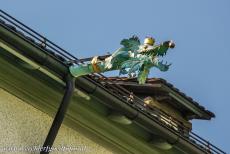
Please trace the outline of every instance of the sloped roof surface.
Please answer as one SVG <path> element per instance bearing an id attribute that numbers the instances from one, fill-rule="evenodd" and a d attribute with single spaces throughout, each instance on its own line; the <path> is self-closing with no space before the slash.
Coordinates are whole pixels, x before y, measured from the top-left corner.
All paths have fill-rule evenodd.
<path id="1" fill-rule="evenodd" d="M 119 77 L 110 77 L 106 79 L 105 78 L 101 78 L 101 80 L 109 80 L 114 82 L 112 83 L 125 82 L 132 82 L 138 84 L 136 85 L 144 88 L 146 84 L 153 84 L 153 85 L 156 84 L 162 84 L 168 87 L 187 100 L 191 103 L 195 105 L 198 108 L 205 112 L 211 117 L 215 117 L 215 114 L 212 112 L 204 108 L 206 107 L 202 106 L 192 98 L 188 96 L 184 93 L 182 92 L 172 84 L 168 82 L 164 79 L 160 78 L 148 78 L 146 82 L 147 83 L 142 85 L 140 85 L 137 83 L 137 79 L 135 78 Z"/>

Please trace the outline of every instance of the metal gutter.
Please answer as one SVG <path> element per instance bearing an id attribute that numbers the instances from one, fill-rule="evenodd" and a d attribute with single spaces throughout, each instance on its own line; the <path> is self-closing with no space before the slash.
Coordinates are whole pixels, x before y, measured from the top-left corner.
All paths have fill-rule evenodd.
<path id="1" fill-rule="evenodd" d="M 0 39 L 0 47 L 8 51 L 13 55 L 17 57 L 23 61 L 27 64 L 32 66 L 35 70 L 38 70 L 42 72 L 51 78 L 57 81 L 63 85 L 64 85 L 66 84 L 62 81 L 64 80 L 62 80 L 51 72 L 44 68 L 42 67 L 45 67 L 35 62 L 21 54 L 13 48 L 12 48 L 8 45 L 4 41 Z"/>

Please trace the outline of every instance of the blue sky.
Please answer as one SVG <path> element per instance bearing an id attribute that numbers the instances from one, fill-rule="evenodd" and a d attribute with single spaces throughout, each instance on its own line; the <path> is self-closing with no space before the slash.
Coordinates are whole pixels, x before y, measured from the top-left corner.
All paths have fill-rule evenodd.
<path id="1" fill-rule="evenodd" d="M 133 34 L 137 35 L 143 40 L 145 36 L 152 36 L 159 42 L 171 39 L 175 41 L 177 47 L 167 54 L 166 59 L 173 64 L 168 72 L 161 72 L 153 68 L 149 77 L 161 77 L 172 83 L 182 91 L 216 114 L 216 118 L 209 121 L 205 121 L 199 120 L 193 121 L 193 131 L 211 142 L 227 152 L 230 152 L 229 144 L 226 140 L 230 138 L 230 122 L 228 113 L 230 106 L 229 100 L 230 92 L 229 88 L 230 70 L 230 53 L 229 49 L 230 45 L 230 1 L 226 0 L 195 0 L 191 1 L 177 0 L 172 1 L 166 0 L 157 1 L 151 0 L 143 0 L 139 1 L 123 0 L 110 1 L 102 0 L 95 1 L 85 0 L 72 0 L 64 1 L 46 0 L 34 1 L 28 0 L 12 1 L 0 0 L 2 9 L 44 35 L 48 38 L 78 57 L 82 58 L 97 55 L 102 55 L 108 52 L 112 52 L 119 47 L 120 40 L 132 36 Z"/>

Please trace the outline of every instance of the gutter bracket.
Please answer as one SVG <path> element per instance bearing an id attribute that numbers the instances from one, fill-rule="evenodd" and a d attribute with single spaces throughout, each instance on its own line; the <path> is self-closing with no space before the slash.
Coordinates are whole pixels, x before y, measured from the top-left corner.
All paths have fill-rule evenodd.
<path id="1" fill-rule="evenodd" d="M 48 153 L 52 151 L 52 146 L 57 135 L 60 127 L 63 121 L 67 110 L 72 98 L 75 87 L 75 78 L 69 74 L 68 74 L 65 79 L 66 81 L 66 88 L 65 93 L 63 97 L 60 105 L 54 119 L 51 127 L 45 141 L 41 150 L 40 154 L 50 154 Z"/>

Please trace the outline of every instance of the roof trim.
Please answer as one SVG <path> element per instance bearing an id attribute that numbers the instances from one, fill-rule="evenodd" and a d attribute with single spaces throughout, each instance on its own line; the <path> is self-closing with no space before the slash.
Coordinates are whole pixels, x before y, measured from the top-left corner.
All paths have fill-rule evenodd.
<path id="1" fill-rule="evenodd" d="M 141 85 L 137 84 L 137 80 L 136 78 L 118 77 L 109 77 L 108 79 L 113 83 L 126 86 L 128 85 L 137 86 L 151 87 L 160 88 L 167 92 L 169 95 L 171 97 L 177 101 L 185 107 L 189 109 L 189 110 L 197 115 L 196 119 L 204 119 L 209 120 L 214 117 L 215 117 L 215 114 L 210 111 L 205 109 L 206 108 L 200 105 L 190 97 L 185 94 L 178 89 L 173 86 L 172 84 L 161 78 L 148 78 L 145 84 Z M 119 81 L 124 81 L 121 83 L 117 82 Z M 105 80 L 107 79 L 102 79 L 101 77 L 101 80 Z"/>

